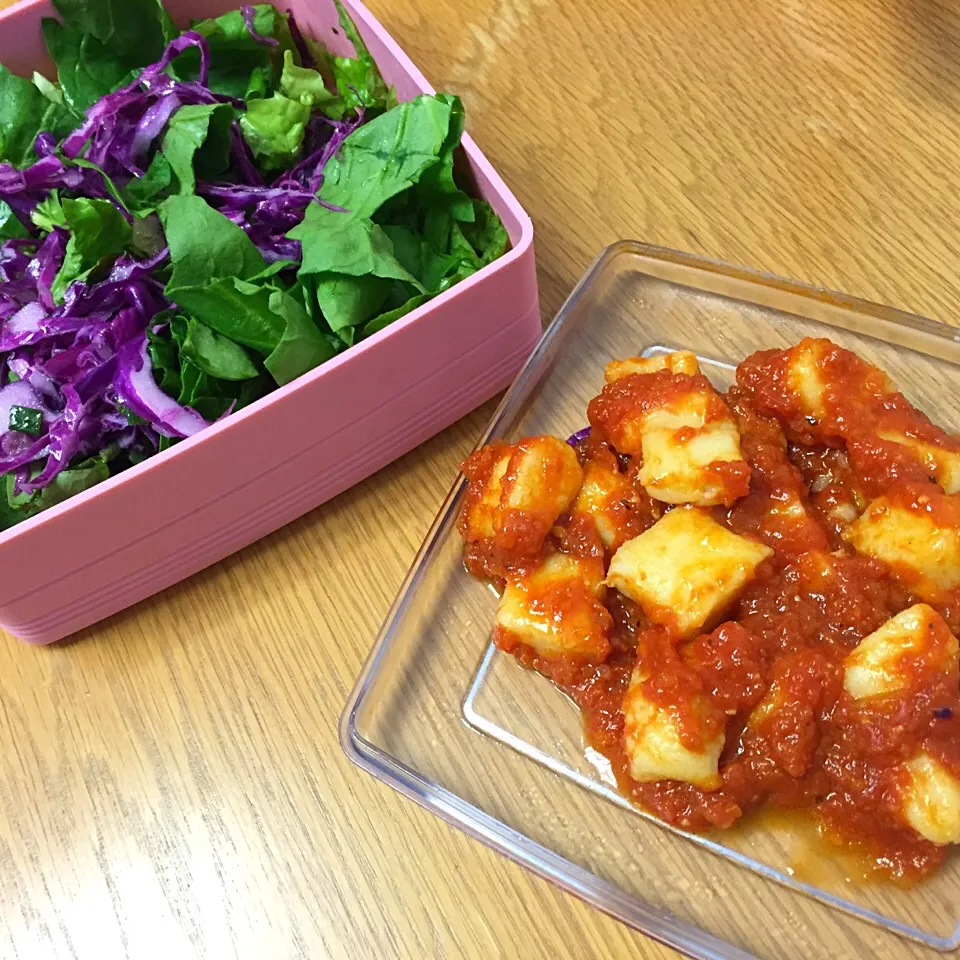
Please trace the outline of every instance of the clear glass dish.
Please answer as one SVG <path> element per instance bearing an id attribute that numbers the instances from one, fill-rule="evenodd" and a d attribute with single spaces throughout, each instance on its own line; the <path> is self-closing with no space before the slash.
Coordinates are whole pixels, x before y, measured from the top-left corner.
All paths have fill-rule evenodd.
<path id="1" fill-rule="evenodd" d="M 850 861 L 795 825 L 770 819 L 709 837 L 684 834 L 642 813 L 618 795 L 603 759 L 584 746 L 578 710 L 558 689 L 492 648 L 490 639 L 497 594 L 464 571 L 456 522 L 465 485 L 460 477 L 443 507 L 396 600 L 341 718 L 341 742 L 354 762 L 466 832 L 617 918 L 690 955 L 707 958 L 926 957 L 960 947 L 960 858 L 954 856 L 934 878 L 911 889 L 850 879 Z M 947 429 L 960 429 L 960 341 L 949 326 L 848 297 L 640 243 L 620 242 L 602 253 L 568 299 L 506 396 L 481 442 L 548 432 L 564 438 L 584 425 L 587 401 L 599 391 L 608 359 L 681 348 L 693 350 L 715 385 L 727 387 L 736 363 L 755 349 L 786 346 L 807 335 L 827 336 L 884 368 L 911 400 Z"/>

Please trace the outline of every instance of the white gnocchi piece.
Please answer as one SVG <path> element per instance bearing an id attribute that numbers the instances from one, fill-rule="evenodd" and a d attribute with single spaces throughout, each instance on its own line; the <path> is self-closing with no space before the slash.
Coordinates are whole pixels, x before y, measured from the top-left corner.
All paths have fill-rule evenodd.
<path id="1" fill-rule="evenodd" d="M 646 358 L 636 357 L 612 361 L 607 364 L 605 370 L 605 382 L 610 383 L 631 375 L 653 373 L 663 370 L 692 376 L 701 373 L 696 355 L 689 351 L 676 351 Z"/>
<path id="2" fill-rule="evenodd" d="M 672 509 L 648 530 L 623 544 L 610 561 L 606 583 L 640 605 L 649 620 L 662 625 L 681 637 L 689 637 L 717 620 L 734 601 L 764 560 L 774 554 L 769 547 L 731 532 L 693 506 Z"/>
<path id="3" fill-rule="evenodd" d="M 924 465 L 930 475 L 947 495 L 960 493 L 960 453 L 932 443 L 907 436 L 903 433 L 887 429 L 880 429 L 877 434 L 882 439 L 907 447 L 918 461 Z"/>
<path id="4" fill-rule="evenodd" d="M 467 538 L 473 540 L 493 537 L 496 529 L 502 494 L 502 481 L 511 459 L 512 448 L 507 447 L 497 458 L 486 478 L 482 481 L 477 482 L 465 506 L 464 521 L 464 528 Z"/>
<path id="5" fill-rule="evenodd" d="M 598 560 L 593 562 L 558 552 L 549 555 L 533 573 L 511 578 L 505 588 L 494 620 L 500 647 L 509 649 L 518 642 L 528 645 L 546 659 L 569 658 L 588 661 L 602 661 L 609 651 L 608 637 L 611 627 L 611 619 L 601 602 L 604 592 L 602 564 Z"/>
<path id="6" fill-rule="evenodd" d="M 589 461 L 584 465 L 582 485 L 570 512 L 587 514 L 591 517 L 599 535 L 606 547 L 610 549 L 624 538 L 624 527 L 629 511 L 639 506 L 640 499 L 630 480 L 618 471 L 600 463 Z"/>
<path id="7" fill-rule="evenodd" d="M 903 765 L 904 783 L 901 811 L 906 823 L 921 836 L 934 844 L 941 845 L 960 843 L 960 780 L 941 763 L 926 752 L 921 752 Z"/>
<path id="8" fill-rule="evenodd" d="M 639 782 L 650 782 L 662 780 L 676 780 L 692 784 L 705 790 L 716 790 L 723 784 L 718 767 L 720 754 L 725 743 L 722 724 L 716 734 L 704 737 L 704 750 L 695 751 L 684 745 L 681 739 L 676 710 L 652 702 L 644 696 L 642 684 L 647 677 L 639 663 L 633 673 L 630 685 L 623 704 L 625 749 L 629 760 L 629 771 L 632 778 Z M 690 707 L 690 716 L 705 715 L 709 709 L 709 703 L 703 694 L 698 694 Z"/>
<path id="9" fill-rule="evenodd" d="M 743 462 L 739 433 L 732 419 L 704 423 L 702 412 L 696 411 L 694 401 L 686 410 L 668 409 L 650 414 L 646 419 L 641 439 L 642 463 L 639 473 L 639 481 L 650 496 L 663 502 L 675 504 L 689 503 L 704 507 L 730 503 L 733 499 L 727 479 L 722 472 L 716 470 L 716 464 Z M 737 495 L 746 494 L 746 485 Z"/>
<path id="10" fill-rule="evenodd" d="M 553 523 L 568 509 L 579 489 L 583 475 L 576 451 L 569 444 L 552 436 L 536 436 L 523 439 L 512 445 L 490 445 L 476 452 L 464 463 L 464 472 L 470 478 L 460 524 L 461 533 L 468 542 L 490 540 L 500 549 L 517 557 L 536 557 Z"/>
<path id="11" fill-rule="evenodd" d="M 895 502 L 885 495 L 872 501 L 863 515 L 848 528 L 845 535 L 854 548 L 860 553 L 880 560 L 888 565 L 896 575 L 922 599 L 934 603 L 946 600 L 952 592 L 960 588 L 960 528 L 938 524 L 933 506 L 944 497 L 933 486 L 915 507 Z"/>
<path id="12" fill-rule="evenodd" d="M 827 387 L 822 372 L 824 356 L 827 350 L 832 346 L 829 341 L 807 338 L 788 351 L 788 382 L 792 391 L 797 398 L 803 414 L 818 420 L 824 416 L 824 399 Z"/>
<path id="13" fill-rule="evenodd" d="M 917 604 L 895 615 L 862 640 L 844 660 L 844 689 L 855 701 L 897 693 L 909 689 L 914 678 L 909 666 L 915 658 L 922 657 L 944 672 L 958 675 L 958 653 L 960 646 L 941 616 L 926 604 Z"/>
<path id="14" fill-rule="evenodd" d="M 502 483 L 504 507 L 547 517 L 549 526 L 570 505 L 582 482 L 582 472 L 575 449 L 556 437 L 546 435 L 519 441 L 515 446 Z"/>

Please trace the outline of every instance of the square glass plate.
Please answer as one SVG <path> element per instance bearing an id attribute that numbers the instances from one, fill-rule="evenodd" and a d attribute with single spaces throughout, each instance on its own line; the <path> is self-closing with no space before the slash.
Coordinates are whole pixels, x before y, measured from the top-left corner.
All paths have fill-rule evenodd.
<path id="1" fill-rule="evenodd" d="M 632 926 L 691 955 L 708 958 L 925 957 L 960 947 L 960 859 L 953 856 L 933 879 L 910 888 L 850 879 L 851 862 L 802 828 L 770 818 L 707 837 L 682 833 L 646 815 L 619 797 L 603 758 L 584 746 L 578 709 L 552 685 L 491 648 L 490 639 L 497 594 L 464 571 L 456 522 L 465 485 L 460 477 L 410 571 L 340 720 L 342 745 L 356 763 L 456 826 Z M 960 432 L 960 343 L 954 328 L 899 311 L 680 253 L 624 241 L 607 249 L 592 266 L 554 320 L 502 403 L 482 441 L 543 433 L 566 437 L 585 424 L 586 406 L 603 384 L 603 368 L 608 359 L 682 348 L 695 351 L 711 381 L 725 389 L 739 360 L 756 349 L 788 346 L 805 336 L 826 336 L 885 369 L 910 399 L 946 429 Z"/>

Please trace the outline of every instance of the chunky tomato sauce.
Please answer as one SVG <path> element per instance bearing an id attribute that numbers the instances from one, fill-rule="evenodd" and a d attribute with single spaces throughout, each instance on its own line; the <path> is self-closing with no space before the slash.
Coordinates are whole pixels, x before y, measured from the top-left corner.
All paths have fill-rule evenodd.
<path id="1" fill-rule="evenodd" d="M 649 623 L 638 605 L 610 589 L 603 601 L 612 619 L 609 653 L 602 663 L 543 657 L 524 643 L 502 643 L 523 665 L 548 677 L 581 707 L 587 742 L 610 760 L 623 793 L 666 822 L 695 831 L 731 827 L 752 811 L 773 808 L 815 818 L 826 837 L 860 852 L 872 869 L 895 879 L 912 880 L 931 872 L 947 851 L 906 827 L 894 808 L 902 796 L 903 762 L 923 750 L 960 778 L 960 701 L 955 674 L 941 671 L 922 652 L 902 656 L 895 669 L 910 678 L 911 695 L 855 704 L 843 691 L 843 660 L 861 640 L 917 600 L 901 577 L 878 560 L 856 554 L 843 538 L 844 529 L 880 494 L 960 530 L 960 500 L 942 493 L 919 458 L 879 434 L 899 434 L 955 450 L 958 444 L 909 405 L 880 372 L 844 351 L 826 350 L 817 359 L 826 384 L 817 418 L 802 411 L 780 352 L 760 352 L 741 364 L 737 384 L 725 396 L 724 414 L 711 405 L 711 417 L 734 414 L 749 472 L 749 492 L 729 507 L 712 508 L 711 516 L 732 531 L 761 541 L 774 551 L 714 629 L 683 642 Z M 636 782 L 630 777 L 621 709 L 639 653 L 645 668 L 644 698 L 677 709 L 682 744 L 696 751 L 714 727 L 725 730 L 720 789 L 708 791 L 680 781 Z M 647 406 L 673 397 L 691 378 L 665 373 L 620 381 L 591 403 L 592 436 L 578 446 L 581 462 L 601 462 L 635 479 L 640 455 L 626 455 L 603 431 L 604 422 L 618 422 L 625 406 Z M 609 552 L 582 516 L 559 516 L 544 548 L 609 562 Z M 637 498 L 622 504 L 633 537 L 660 519 L 666 506 L 650 499 L 637 484 Z M 960 604 L 954 594 L 933 605 L 956 635 L 960 624 Z M 477 574 L 496 574 L 482 547 L 471 543 L 466 563 Z M 682 710 L 705 694 L 710 709 L 688 718 Z"/>

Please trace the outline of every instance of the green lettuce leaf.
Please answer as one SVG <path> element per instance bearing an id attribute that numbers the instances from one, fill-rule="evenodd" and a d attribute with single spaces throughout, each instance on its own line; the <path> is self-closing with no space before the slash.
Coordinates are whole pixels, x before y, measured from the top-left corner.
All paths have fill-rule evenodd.
<path id="1" fill-rule="evenodd" d="M 317 109 L 329 114 L 327 109 L 336 104 L 337 120 L 343 114 L 345 107 L 341 98 L 326 87 L 323 76 L 316 70 L 296 65 L 294 50 L 285 50 L 280 82 L 280 91 L 283 95 L 312 109 Z"/>
<path id="2" fill-rule="evenodd" d="M 356 58 L 332 57 L 331 62 L 335 83 L 345 109 L 350 110 L 360 106 L 387 109 L 390 93 L 372 56 L 363 41 L 354 23 L 339 0 L 335 0 L 340 26 L 348 40 L 353 44 Z"/>
<path id="3" fill-rule="evenodd" d="M 269 98 L 252 100 L 248 104 L 247 109 L 240 118 L 240 127 L 254 155 L 265 169 L 280 169 L 292 166 L 301 149 L 307 122 L 310 117 L 310 106 L 278 93 Z"/>
<path id="4" fill-rule="evenodd" d="M 254 8 L 254 25 L 259 35 L 276 38 L 279 46 L 273 47 L 258 43 L 247 29 L 240 10 L 234 9 L 218 17 L 194 22 L 191 28 L 206 38 L 211 56 L 210 87 L 214 92 L 248 100 L 254 97 L 264 97 L 272 93 L 281 68 L 284 51 L 294 49 L 286 17 L 270 4 L 256 4 Z M 195 76 L 199 63 L 199 54 L 189 50 L 179 57 L 175 67 L 177 75 L 183 78 Z"/>

